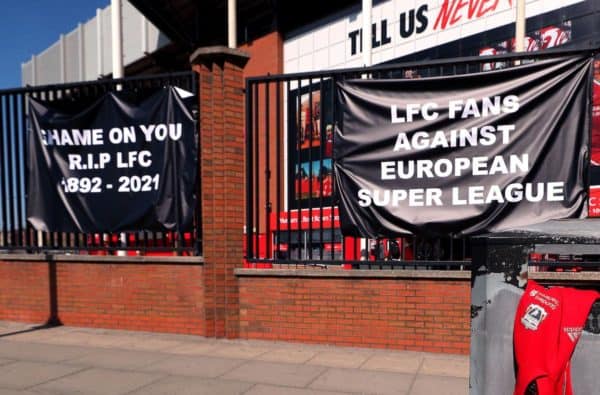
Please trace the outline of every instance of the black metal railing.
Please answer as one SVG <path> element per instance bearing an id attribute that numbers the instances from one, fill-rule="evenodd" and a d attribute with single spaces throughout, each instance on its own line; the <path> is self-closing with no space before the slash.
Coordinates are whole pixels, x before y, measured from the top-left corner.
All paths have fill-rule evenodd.
<path id="1" fill-rule="evenodd" d="M 440 237 L 414 235 L 392 239 L 363 239 L 343 237 L 340 231 L 332 159 L 334 125 L 340 121 L 340 112 L 335 96 L 336 82 L 354 78 L 397 79 L 459 75 L 515 66 L 522 63 L 557 57 L 584 53 L 582 51 L 548 50 L 541 52 L 492 56 L 480 56 L 396 64 L 386 64 L 368 68 L 356 68 L 258 77 L 246 79 L 246 206 L 245 263 L 247 267 L 326 265 L 342 265 L 349 268 L 465 268 L 470 264 L 471 250 L 469 238 L 459 238 L 451 234 Z"/>
<path id="2" fill-rule="evenodd" d="M 28 118 L 27 97 L 29 96 L 43 100 L 63 102 L 76 101 L 91 101 L 110 91 L 125 90 L 142 96 L 165 86 L 176 86 L 198 96 L 198 81 L 195 72 L 182 72 L 178 73 L 102 80 L 0 90 L 0 252 L 61 252 L 105 255 L 121 251 L 130 255 L 168 255 L 179 254 L 192 255 L 201 254 L 202 248 L 201 221 L 202 215 L 199 200 L 195 211 L 194 228 L 187 232 L 157 232 L 143 231 L 112 234 L 89 234 L 35 231 L 27 222 L 26 211 L 27 196 L 37 191 L 27 191 L 27 171 L 26 167 Z M 197 107 L 194 111 L 196 116 L 199 111 Z"/>

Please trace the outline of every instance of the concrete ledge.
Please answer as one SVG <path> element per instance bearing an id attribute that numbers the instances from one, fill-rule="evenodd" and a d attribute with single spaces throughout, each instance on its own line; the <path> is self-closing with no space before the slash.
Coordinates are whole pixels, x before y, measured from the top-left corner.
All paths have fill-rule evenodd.
<path id="1" fill-rule="evenodd" d="M 552 281 L 587 282 L 596 282 L 600 281 L 600 272 L 529 272 L 528 277 L 533 280 Z"/>
<path id="2" fill-rule="evenodd" d="M 237 49 L 229 48 L 225 46 L 209 46 L 207 47 L 202 47 L 197 49 L 190 55 L 189 60 L 192 65 L 219 59 L 227 59 L 237 64 L 241 67 L 245 66 L 250 57 L 250 56 L 247 52 Z"/>
<path id="3" fill-rule="evenodd" d="M 325 269 L 321 270 L 303 269 L 249 269 L 239 268 L 234 270 L 235 275 L 241 277 L 300 277 L 323 278 L 383 278 L 388 279 L 392 278 L 446 280 L 466 280 L 471 278 L 471 271 L 459 271 L 451 270 L 447 271 L 433 270 L 336 270 L 329 270 Z"/>
<path id="4" fill-rule="evenodd" d="M 20 261 L 39 262 L 43 261 L 50 262 L 73 263 L 106 264 L 162 264 L 185 265 L 200 265 L 204 264 L 204 258 L 200 256 L 135 256 L 95 255 L 77 255 L 55 254 L 0 254 L 0 261 L 8 262 L 13 261 Z"/>

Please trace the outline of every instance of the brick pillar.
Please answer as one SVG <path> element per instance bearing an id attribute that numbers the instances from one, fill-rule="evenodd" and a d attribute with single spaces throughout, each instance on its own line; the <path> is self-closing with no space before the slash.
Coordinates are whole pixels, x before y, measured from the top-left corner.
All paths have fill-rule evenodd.
<path id="1" fill-rule="evenodd" d="M 202 187 L 202 217 L 203 240 L 206 336 L 234 338 L 239 337 L 239 293 L 237 280 L 233 273 L 234 268 L 243 266 L 244 195 L 244 92 L 243 69 L 250 56 L 244 52 L 219 46 L 201 48 L 195 51 L 190 58 L 193 70 L 199 73 L 200 95 L 200 171 Z"/>

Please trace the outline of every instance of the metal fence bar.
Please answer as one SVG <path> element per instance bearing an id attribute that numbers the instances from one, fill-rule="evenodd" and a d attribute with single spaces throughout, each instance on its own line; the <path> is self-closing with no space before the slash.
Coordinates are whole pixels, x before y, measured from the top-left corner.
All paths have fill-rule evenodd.
<path id="1" fill-rule="evenodd" d="M 276 116 L 275 133 L 276 133 L 275 140 L 276 147 L 275 151 L 276 165 L 276 178 L 275 185 L 276 189 L 275 216 L 276 232 L 275 234 L 277 239 L 275 257 L 279 258 L 281 251 L 281 244 L 279 240 L 281 232 L 280 216 L 282 195 L 281 190 L 282 185 L 281 181 L 282 173 L 282 142 L 281 113 L 282 109 L 281 102 L 282 104 L 281 93 L 282 87 L 280 81 L 276 81 L 275 85 L 276 95 L 275 99 L 276 111 L 275 118 Z"/>
<path id="2" fill-rule="evenodd" d="M 305 133 L 308 137 L 308 156 L 307 160 L 309 172 L 308 179 L 308 219 L 309 217 L 306 250 L 308 260 L 313 260 L 312 252 L 313 248 L 312 215 L 313 187 L 314 172 L 312 158 L 313 143 L 315 130 L 314 132 L 313 116 L 314 118 L 313 109 L 313 90 L 312 79 L 308 79 L 308 111 L 305 115 L 306 119 L 304 123 Z"/>
<path id="3" fill-rule="evenodd" d="M 324 238 L 323 219 L 323 208 L 324 178 L 323 172 L 324 168 L 324 151 L 323 146 L 326 142 L 324 135 L 326 126 L 325 125 L 325 118 L 323 108 L 324 96 L 323 79 L 321 76 L 318 83 L 320 95 L 319 106 L 319 149 L 319 167 L 321 170 L 318 195 L 319 197 L 319 215 L 321 220 L 319 222 L 319 239 L 323 247 L 324 248 L 319 248 L 319 259 L 323 260 L 324 249 L 325 245 L 323 242 Z M 332 231 L 331 236 L 331 242 L 333 243 L 334 236 Z M 334 249 L 333 244 L 331 244 L 331 248 Z"/>
<path id="4" fill-rule="evenodd" d="M 200 109 L 198 77 L 196 73 L 192 73 L 191 81 L 183 79 L 188 82 L 188 90 L 193 93 L 196 98 L 199 98 L 196 101 L 198 107 L 193 109 L 194 113 L 192 114 L 194 117 L 196 125 L 198 156 L 199 159 L 196 171 L 197 169 L 196 215 L 194 220 L 195 222 L 195 237 L 193 242 L 196 255 L 203 255 L 203 240 L 202 223 L 203 213 L 201 201 L 202 201 L 202 182 L 200 160 L 202 151 L 200 123 L 199 120 Z"/>
<path id="5" fill-rule="evenodd" d="M 298 79 L 295 100 L 295 118 L 294 123 L 297 127 L 295 135 L 295 140 L 294 145 L 296 160 L 296 167 L 294 172 L 296 179 L 294 187 L 296 207 L 297 211 L 297 226 L 298 228 L 296 233 L 297 249 L 297 260 L 302 261 L 302 220 L 302 208 L 300 201 L 304 191 L 304 185 L 302 182 L 304 177 L 302 165 L 302 157 L 300 147 L 301 143 L 302 131 L 301 110 L 302 112 L 301 103 L 302 79 Z"/>
<path id="6" fill-rule="evenodd" d="M 290 195 L 294 196 L 295 192 L 296 194 L 295 187 L 291 192 L 288 187 L 288 201 L 285 206 L 289 208 L 286 210 L 287 230 L 287 240 L 286 238 L 288 249 L 287 258 L 291 258 L 292 249 L 291 248 L 292 241 L 291 210 L 289 206 Z M 284 82 L 286 86 L 287 112 L 288 117 L 287 124 L 294 121 L 289 119 L 290 115 L 289 109 L 291 108 L 290 104 L 291 96 L 291 81 Z M 290 169 L 292 170 L 288 170 L 288 178 L 290 174 L 294 174 L 291 180 L 287 181 L 291 183 L 295 183 L 295 169 Z M 288 148 L 287 156 L 289 159 L 290 155 L 291 149 Z M 288 146 L 294 143 L 292 142 L 288 141 Z M 278 217 L 281 213 L 277 213 Z"/>
<path id="7" fill-rule="evenodd" d="M 0 220 L 1 224 L 0 229 L 0 245 L 4 246 L 9 244 L 7 232 L 9 228 L 8 225 L 8 209 L 7 204 L 10 198 L 11 197 L 7 196 L 8 192 L 6 185 L 9 180 L 8 172 L 10 161 L 6 152 L 8 145 L 6 141 L 8 138 L 8 133 L 4 123 L 5 114 L 3 104 L 4 100 L 4 96 L 0 96 L 0 162 L 1 167 L 0 170 L 0 188 L 2 188 L 0 195 L 1 203 Z"/>
<path id="8" fill-rule="evenodd" d="M 15 218 L 14 216 L 15 212 L 14 205 L 15 201 L 14 186 L 14 162 L 15 164 L 13 137 L 14 137 L 14 131 L 12 121 L 11 95 L 6 95 L 3 102 L 4 122 L 6 132 L 7 144 L 5 148 L 8 161 L 7 171 L 8 175 L 6 184 L 8 201 L 6 201 L 7 209 L 7 219 L 9 228 L 8 235 L 10 238 L 8 243 L 15 245 L 16 240 Z"/>
<path id="9" fill-rule="evenodd" d="M 270 84 L 266 83 L 264 86 L 264 120 L 265 124 L 264 129 L 265 138 L 264 145 L 265 153 L 264 176 L 265 183 L 264 204 L 265 215 L 266 219 L 265 224 L 265 234 L 270 236 L 271 232 L 270 220 L 271 206 L 270 184 L 271 174 L 270 165 L 271 149 L 270 144 L 271 140 L 270 131 L 270 117 L 271 113 L 270 104 Z M 268 247 L 265 251 L 265 255 L 268 259 L 272 257 L 272 249 Z M 272 244 L 268 243 L 269 247 Z"/>
<path id="10" fill-rule="evenodd" d="M 20 225 L 23 230 L 23 246 L 27 247 L 31 246 L 31 234 L 29 226 L 27 223 L 26 212 L 26 204 L 24 203 L 27 199 L 27 175 L 26 152 L 28 142 L 27 135 L 25 95 L 23 94 L 18 96 L 19 104 L 19 127 L 18 132 L 20 143 L 19 157 L 20 155 L 19 163 L 21 163 L 20 170 L 21 179 L 19 195 L 24 197 L 25 199 L 21 212 L 21 221 Z"/>
<path id="11" fill-rule="evenodd" d="M 254 192 L 255 196 L 255 214 L 254 231 L 256 235 L 260 235 L 260 186 L 259 153 L 260 141 L 259 108 L 260 104 L 259 99 L 259 91 L 260 85 L 255 83 L 253 95 L 254 94 L 253 102 L 255 103 L 254 114 L 254 129 L 255 133 L 254 144 L 254 156 L 255 160 L 254 175 L 255 188 Z M 258 237 L 254 237 L 254 251 L 260 255 L 259 242 Z"/>
<path id="12" fill-rule="evenodd" d="M 254 223 L 253 219 L 254 217 L 252 202 L 254 201 L 253 189 L 253 178 L 251 169 L 253 168 L 253 130 L 251 126 L 253 124 L 252 119 L 252 112 L 253 104 L 252 100 L 253 96 L 253 84 L 247 81 L 245 85 L 245 105 L 246 109 L 245 116 L 246 133 L 245 138 L 246 164 L 246 243 L 246 257 L 254 257 L 254 247 L 253 239 L 254 233 L 253 229 Z"/>
<path id="13" fill-rule="evenodd" d="M 20 153 L 22 145 L 21 139 L 22 135 L 19 131 L 18 100 L 18 95 L 15 94 L 11 95 L 12 113 L 12 123 L 11 128 L 15 131 L 13 151 L 13 163 L 15 163 L 14 176 L 14 229 L 16 234 L 15 241 L 15 245 L 21 247 L 24 245 L 23 240 L 23 233 L 21 213 L 22 213 L 22 206 L 20 197 L 21 183 L 21 172 L 22 158 L 20 157 Z"/>
<path id="14" fill-rule="evenodd" d="M 30 230 L 32 238 L 30 246 L 33 251 L 37 251 L 38 247 L 40 244 L 40 234 L 41 232 L 34 230 L 32 226 L 28 223 L 28 229 Z M 26 171 L 25 198 L 26 202 L 31 192 L 30 190 L 29 192 L 28 176 Z M 36 92 L 31 92 L 23 96 L 23 100 L 25 101 L 26 96 L 29 96 L 35 100 L 38 96 Z M 26 102 L 26 111 L 23 115 L 25 122 L 29 111 L 30 111 L 28 102 Z M 25 131 L 28 137 L 27 141 L 29 142 L 30 137 L 27 129 L 27 127 Z"/>
<path id="15" fill-rule="evenodd" d="M 333 196 L 336 196 L 336 185 L 334 172 L 332 166 L 332 175 L 331 173 L 332 181 L 331 204 L 329 205 L 330 211 L 330 231 L 332 235 L 331 245 L 330 259 L 332 262 L 335 258 L 335 244 L 333 235 L 335 231 L 335 209 Z M 331 92 L 329 96 L 331 97 L 329 104 L 332 109 L 331 122 L 332 120 L 332 139 L 331 144 L 333 149 L 335 142 L 335 131 L 337 124 L 336 102 L 334 93 L 337 80 L 337 76 L 331 76 Z M 341 254 L 341 259 L 346 259 L 346 241 L 342 236 L 340 252 Z"/>

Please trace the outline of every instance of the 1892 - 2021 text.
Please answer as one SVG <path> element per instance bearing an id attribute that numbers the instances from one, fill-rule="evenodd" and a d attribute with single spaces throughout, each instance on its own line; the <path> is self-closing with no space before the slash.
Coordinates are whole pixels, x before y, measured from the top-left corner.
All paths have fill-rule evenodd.
<path id="1" fill-rule="evenodd" d="M 117 186 L 110 183 L 105 183 L 102 177 L 67 177 L 61 179 L 60 184 L 64 193 L 99 193 L 116 188 L 117 192 L 135 193 L 144 192 L 149 192 L 158 190 L 160 183 L 160 176 L 158 173 L 153 175 L 147 175 L 119 176 Z"/>

